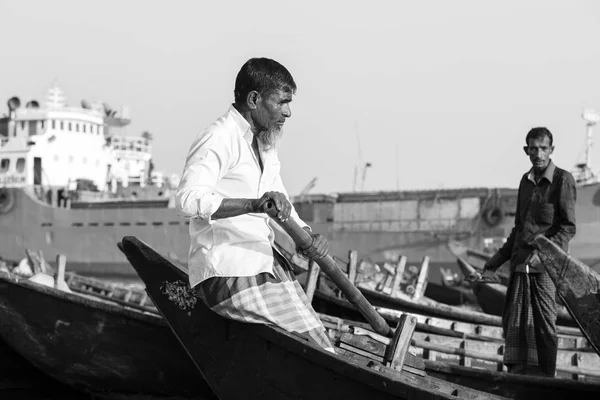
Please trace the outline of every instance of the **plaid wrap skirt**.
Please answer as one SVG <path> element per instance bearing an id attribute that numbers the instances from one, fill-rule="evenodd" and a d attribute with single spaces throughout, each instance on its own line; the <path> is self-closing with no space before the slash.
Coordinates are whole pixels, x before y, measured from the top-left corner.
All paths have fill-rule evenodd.
<path id="1" fill-rule="evenodd" d="M 274 251 L 274 264 L 273 268 L 274 276 L 268 273 L 262 273 L 255 276 L 245 277 L 214 277 L 202 282 L 195 287 L 196 294 L 211 310 L 226 318 L 246 323 L 270 324 L 278 326 L 291 333 L 296 334 L 329 351 L 335 352 L 323 325 L 310 303 L 304 291 L 294 276 L 290 266 L 284 258 Z"/>
<path id="2" fill-rule="evenodd" d="M 504 363 L 508 366 L 519 364 L 535 371 L 537 366 L 545 375 L 554 376 L 556 369 L 557 347 L 556 322 L 557 317 L 556 294 L 556 287 L 547 273 L 529 274 L 518 272 L 512 272 L 509 282 L 503 313 L 503 328 L 505 340 Z"/>

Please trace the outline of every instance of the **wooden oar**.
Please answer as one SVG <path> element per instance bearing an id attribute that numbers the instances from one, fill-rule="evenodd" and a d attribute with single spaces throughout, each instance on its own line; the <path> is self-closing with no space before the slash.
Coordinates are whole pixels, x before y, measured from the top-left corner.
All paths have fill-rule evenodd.
<path id="1" fill-rule="evenodd" d="M 345 295 L 350 303 L 356 307 L 377 333 L 386 336 L 391 336 L 393 332 L 388 324 L 366 299 L 363 295 L 348 279 L 343 273 L 330 255 L 314 260 L 321 268 L 324 273 L 334 282 Z M 308 248 L 312 243 L 312 236 L 291 218 L 284 222 L 279 221 L 276 217 L 277 211 L 271 201 L 267 205 L 267 212 L 290 236 L 299 248 Z"/>

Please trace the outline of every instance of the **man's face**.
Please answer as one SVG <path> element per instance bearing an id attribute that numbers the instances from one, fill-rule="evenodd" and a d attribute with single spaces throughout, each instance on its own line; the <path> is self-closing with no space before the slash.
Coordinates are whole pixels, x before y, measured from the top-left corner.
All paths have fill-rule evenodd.
<path id="1" fill-rule="evenodd" d="M 281 135 L 283 126 L 287 118 L 291 117 L 290 103 L 292 100 L 292 93 L 279 90 L 275 90 L 267 96 L 261 96 L 257 102 L 257 106 L 253 114 L 253 120 L 254 124 L 259 130 L 258 138 L 268 147 L 272 146 Z"/>
<path id="2" fill-rule="evenodd" d="M 528 145 L 524 147 L 525 152 L 529 157 L 534 169 L 538 171 L 543 171 L 548 165 L 550 160 L 550 156 L 553 152 L 554 146 L 550 146 L 550 142 L 549 137 L 545 136 L 542 138 L 535 138 L 529 139 Z"/>

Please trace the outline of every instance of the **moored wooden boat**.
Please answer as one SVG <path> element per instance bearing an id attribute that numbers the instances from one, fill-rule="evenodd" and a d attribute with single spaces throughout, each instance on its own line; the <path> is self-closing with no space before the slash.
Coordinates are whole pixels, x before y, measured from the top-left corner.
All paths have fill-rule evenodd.
<path id="1" fill-rule="evenodd" d="M 378 363 L 358 362 L 320 349 L 303 339 L 272 326 L 245 324 L 222 318 L 199 302 L 189 288 L 186 273 L 134 237 L 125 237 L 122 242 L 122 249 L 146 285 L 146 290 L 212 389 L 221 399 L 260 398 L 362 399 L 366 398 L 389 399 L 404 399 L 497 398 L 491 394 L 475 391 L 458 385 L 450 385 L 445 381 L 399 371 L 383 366 L 380 371 L 373 368 Z"/>
<path id="2" fill-rule="evenodd" d="M 503 370 L 502 363 L 503 342 L 501 328 L 492 326 L 468 324 L 440 318 L 423 316 L 418 314 L 413 314 L 417 319 L 417 325 L 413 336 L 418 342 L 414 347 L 419 354 L 431 359 L 435 359 L 435 354 L 443 355 L 443 361 L 456 360 L 462 349 L 470 349 L 475 351 L 471 358 L 475 359 L 482 358 L 484 366 L 480 362 L 479 367 L 497 369 L 499 365 Z M 557 337 L 559 350 L 557 356 L 558 376 L 570 378 L 576 375 L 580 378 L 587 374 L 587 378 L 596 379 L 600 376 L 600 357 L 589 347 L 585 338 L 568 335 L 564 332 Z M 348 302 L 317 291 L 312 304 L 319 312 L 340 317 L 349 320 L 354 320 L 351 324 L 366 327 L 364 322 L 355 322 L 361 317 Z M 399 318 L 402 313 L 397 311 L 387 313 L 381 309 L 377 310 L 391 323 Z M 568 328 L 566 333 L 575 333 L 576 328 Z M 431 347 L 426 343 L 441 345 L 442 348 Z"/>
<path id="3" fill-rule="evenodd" d="M 497 282 L 475 281 L 471 283 L 472 289 L 476 296 L 479 304 L 484 312 L 493 315 L 502 316 L 503 308 L 507 291 L 507 285 L 509 277 L 506 271 L 502 269 L 496 273 Z M 482 270 L 477 268 L 468 261 L 466 257 L 470 255 L 482 259 L 486 257 L 485 253 L 477 252 L 475 250 L 469 249 L 457 242 L 449 242 L 448 247 L 451 252 L 456 256 L 458 265 L 465 277 Z M 576 323 L 566 309 L 561 305 L 558 306 L 557 323 L 568 326 L 576 326 Z"/>
<path id="4" fill-rule="evenodd" d="M 580 261 L 572 257 L 543 235 L 539 235 L 533 240 L 533 244 L 538 250 L 541 261 L 557 288 L 558 294 L 577 323 L 596 351 L 600 355 L 600 275 Z"/>
<path id="5" fill-rule="evenodd" d="M 156 314 L 138 311 L 110 302 L 41 285 L 7 272 L 0 272 L 0 336 L 16 351 L 41 371 L 70 387 L 102 397 L 119 398 L 129 398 L 155 396 L 174 396 L 178 397 L 201 396 L 211 399 L 211 391 L 198 374 L 184 352 L 170 333 L 163 319 Z"/>
<path id="6" fill-rule="evenodd" d="M 600 380 L 595 376 L 591 382 L 544 377 L 516 375 L 495 370 L 495 361 L 492 357 L 486 356 L 482 359 L 473 358 L 476 352 L 463 347 L 452 353 L 443 346 L 432 344 L 419 355 L 426 357 L 422 361 L 424 371 L 431 376 L 435 376 L 448 381 L 459 382 L 463 385 L 503 395 L 510 398 L 523 399 L 547 396 L 553 399 L 567 399 L 573 397 L 584 399 L 595 399 L 600 391 Z M 390 340 L 377 335 L 362 327 L 357 327 L 355 322 L 339 321 L 332 329 L 341 347 L 345 350 L 363 357 L 382 357 L 385 352 L 385 344 Z M 333 321 L 330 316 L 326 321 L 326 326 L 332 326 Z M 411 347 L 410 354 L 417 354 L 419 348 Z M 582 375 L 576 375 L 573 379 L 582 379 Z M 437 355 L 438 361 L 442 355 L 443 362 L 435 361 Z M 597 368 L 591 372 L 597 374 Z M 357 333 L 352 336 L 348 332 Z M 416 338 L 413 342 L 420 341 Z"/>
<path id="7" fill-rule="evenodd" d="M 415 365 L 420 364 L 412 357 L 409 367 L 413 374 L 408 374 L 405 367 L 402 373 L 385 367 L 381 362 L 383 353 L 373 356 L 368 347 L 352 351 L 346 343 L 343 349 L 337 349 L 342 357 L 325 352 L 277 328 L 259 325 L 249 325 L 223 319 L 206 308 L 194 295 L 187 284 L 187 274 L 135 238 L 125 238 L 121 246 L 133 266 L 138 269 L 147 286 L 147 290 L 198 367 L 218 395 L 223 399 L 245 397 L 275 396 L 279 398 L 361 398 L 368 395 L 374 398 L 435 398 L 444 395 L 428 390 L 433 382 L 443 391 L 448 391 L 447 381 L 462 380 L 467 385 L 514 398 L 554 394 L 564 399 L 567 393 L 586 399 L 600 390 L 600 386 L 552 378 L 537 378 L 526 387 L 527 378 L 505 373 L 468 368 L 462 370 L 459 366 L 428 360 L 424 361 L 424 372 L 430 376 L 415 375 Z M 322 316 L 325 326 L 342 334 L 350 331 L 339 318 Z M 456 386 L 452 391 L 460 398 L 479 395 Z M 417 345 L 426 340 L 418 334 L 413 339 Z M 443 380 L 429 381 L 432 374 L 438 374 Z M 423 385 L 423 391 L 416 391 L 412 384 Z M 430 339 L 431 345 L 444 345 Z M 486 398 L 492 398 L 492 394 L 485 394 Z M 497 357 L 491 363 L 497 365 Z M 348 357 L 353 361 L 348 361 L 343 358 Z"/>

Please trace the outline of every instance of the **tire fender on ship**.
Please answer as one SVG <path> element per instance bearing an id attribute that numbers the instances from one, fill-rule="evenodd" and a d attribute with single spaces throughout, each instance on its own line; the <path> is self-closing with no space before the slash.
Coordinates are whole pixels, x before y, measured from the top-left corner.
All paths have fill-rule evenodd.
<path id="1" fill-rule="evenodd" d="M 13 207 L 15 202 L 14 195 L 12 190 L 8 188 L 0 188 L 0 214 L 5 214 L 9 212 Z"/>
<path id="2" fill-rule="evenodd" d="M 496 207 L 491 207 L 483 211 L 483 218 L 487 225 L 491 227 L 496 227 L 504 220 L 505 214 L 502 208 L 498 206 L 494 206 Z"/>

